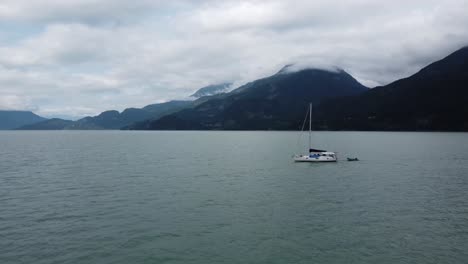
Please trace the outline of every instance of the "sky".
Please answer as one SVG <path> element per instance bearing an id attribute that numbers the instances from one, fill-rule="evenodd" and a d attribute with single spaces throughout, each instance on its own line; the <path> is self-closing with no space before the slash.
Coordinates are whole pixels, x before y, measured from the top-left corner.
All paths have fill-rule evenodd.
<path id="1" fill-rule="evenodd" d="M 388 84 L 396 79 L 409 76 L 425 66 L 468 44 L 468 0 L 434 0 L 390 1 L 360 0 L 345 1 L 327 0 L 254 0 L 250 1 L 206 0 L 0 0 L 0 109 L 29 110 L 47 117 L 77 118 L 112 109 L 118 110 L 187 97 L 200 87 L 218 83 L 233 82 L 235 86 L 273 74 L 287 64 L 296 63 L 303 65 L 328 65 L 344 69 L 362 83 L 370 87 Z"/>

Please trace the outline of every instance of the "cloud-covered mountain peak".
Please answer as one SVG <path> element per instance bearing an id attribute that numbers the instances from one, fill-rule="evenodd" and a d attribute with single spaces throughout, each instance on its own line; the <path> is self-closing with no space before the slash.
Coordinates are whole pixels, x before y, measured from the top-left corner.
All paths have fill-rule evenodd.
<path id="1" fill-rule="evenodd" d="M 332 65 L 314 63 L 306 62 L 297 62 L 295 63 L 288 64 L 284 66 L 283 66 L 277 74 L 286 74 L 293 73 L 305 70 L 320 70 L 329 72 L 338 73 L 345 71 L 339 67 Z"/>
<path id="2" fill-rule="evenodd" d="M 232 83 L 220 83 L 222 84 L 218 84 L 206 86 L 199 89 L 193 94 L 190 96 L 193 98 L 199 98 L 201 97 L 215 95 L 221 93 L 228 92 L 232 85 Z"/>

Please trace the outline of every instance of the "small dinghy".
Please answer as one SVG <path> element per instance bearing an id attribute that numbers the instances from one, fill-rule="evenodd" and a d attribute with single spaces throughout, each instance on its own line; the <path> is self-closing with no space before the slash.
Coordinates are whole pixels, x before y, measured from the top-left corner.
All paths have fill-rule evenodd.
<path id="1" fill-rule="evenodd" d="M 349 158 L 348 156 L 347 161 L 359 161 L 359 159 L 357 158 Z"/>

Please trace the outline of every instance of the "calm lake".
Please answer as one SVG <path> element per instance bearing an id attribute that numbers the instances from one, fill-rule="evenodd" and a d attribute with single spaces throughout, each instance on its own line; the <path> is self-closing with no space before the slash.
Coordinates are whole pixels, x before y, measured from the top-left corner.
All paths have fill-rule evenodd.
<path id="1" fill-rule="evenodd" d="M 222 263 L 468 263 L 468 133 L 322 132 L 313 133 L 314 147 L 338 152 L 339 162 L 322 164 L 293 163 L 291 156 L 299 150 L 305 151 L 307 146 L 298 147 L 298 132 L 137 132 L 129 131 L 2 131 L 0 135 L 0 263 Z M 359 162 L 347 162 L 345 157 L 359 157 Z"/>

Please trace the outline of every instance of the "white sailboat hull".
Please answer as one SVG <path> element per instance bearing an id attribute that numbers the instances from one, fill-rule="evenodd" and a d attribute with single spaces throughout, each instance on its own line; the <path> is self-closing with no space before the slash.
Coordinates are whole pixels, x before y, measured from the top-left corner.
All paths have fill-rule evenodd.
<path id="1" fill-rule="evenodd" d="M 336 156 L 326 156 L 308 155 L 297 155 L 295 156 L 294 157 L 294 161 L 297 162 L 336 162 L 337 160 Z"/>

